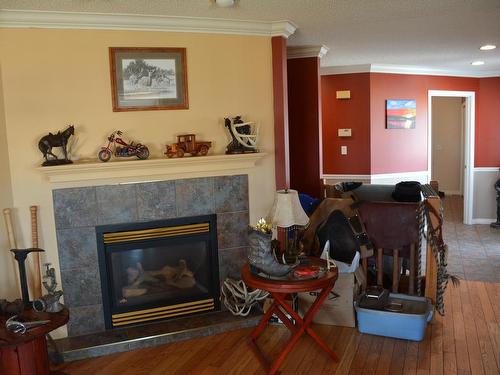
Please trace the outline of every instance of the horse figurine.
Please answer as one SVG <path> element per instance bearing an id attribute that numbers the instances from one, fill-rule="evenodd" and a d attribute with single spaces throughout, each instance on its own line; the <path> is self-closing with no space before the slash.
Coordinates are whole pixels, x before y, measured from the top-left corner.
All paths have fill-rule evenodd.
<path id="1" fill-rule="evenodd" d="M 72 161 L 68 159 L 67 150 L 68 139 L 74 134 L 74 126 L 70 125 L 68 128 L 63 131 L 59 131 L 55 134 L 50 133 L 39 140 L 38 146 L 44 157 L 45 161 L 41 166 L 68 164 L 72 163 Z M 52 147 L 61 147 L 64 155 L 64 159 L 59 159 L 52 151 Z M 49 155 L 55 158 L 49 160 Z"/>

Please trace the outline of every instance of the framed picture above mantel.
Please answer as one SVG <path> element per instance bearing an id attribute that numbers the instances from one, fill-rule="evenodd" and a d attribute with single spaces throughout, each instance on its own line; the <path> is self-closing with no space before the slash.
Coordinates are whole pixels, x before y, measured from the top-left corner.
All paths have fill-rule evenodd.
<path id="1" fill-rule="evenodd" d="M 117 112 L 122 111 L 189 109 L 188 100 L 187 69 L 186 62 L 186 48 L 162 48 L 120 47 L 109 47 L 111 79 L 113 111 Z"/>

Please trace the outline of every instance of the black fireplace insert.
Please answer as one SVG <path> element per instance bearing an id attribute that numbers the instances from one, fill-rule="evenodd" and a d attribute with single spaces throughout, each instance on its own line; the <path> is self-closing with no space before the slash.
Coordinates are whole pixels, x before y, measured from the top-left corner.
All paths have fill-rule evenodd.
<path id="1" fill-rule="evenodd" d="M 98 254 L 106 329 L 177 317 L 220 309 L 216 215 L 199 216 L 146 222 L 100 226 L 96 227 Z"/>

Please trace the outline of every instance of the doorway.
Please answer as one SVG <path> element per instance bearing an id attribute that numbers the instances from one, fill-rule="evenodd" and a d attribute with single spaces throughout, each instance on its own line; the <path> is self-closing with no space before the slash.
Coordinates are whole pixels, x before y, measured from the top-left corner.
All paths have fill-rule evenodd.
<path id="1" fill-rule="evenodd" d="M 428 90 L 428 167 L 429 179 L 439 173 L 444 179 L 441 186 L 445 186 L 449 193 L 459 195 L 463 194 L 463 224 L 472 224 L 473 182 L 474 153 L 475 103 L 475 92 L 457 91 Z M 456 107 L 457 113 L 453 114 L 445 114 L 444 117 L 451 117 L 455 116 L 455 124 L 448 129 L 434 129 L 438 125 L 432 122 L 438 120 L 433 114 L 433 104 L 440 103 L 450 107 Z M 439 119 L 444 116 L 441 112 Z"/>

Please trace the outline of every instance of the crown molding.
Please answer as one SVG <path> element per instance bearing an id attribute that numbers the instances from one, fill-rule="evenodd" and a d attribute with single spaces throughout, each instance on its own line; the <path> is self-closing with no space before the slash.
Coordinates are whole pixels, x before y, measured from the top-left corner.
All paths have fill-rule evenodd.
<path id="1" fill-rule="evenodd" d="M 363 64 L 361 65 L 338 66 L 330 66 L 320 67 L 320 75 L 336 75 L 342 74 L 365 73 L 370 73 L 370 64 Z"/>
<path id="2" fill-rule="evenodd" d="M 303 58 L 316 57 L 320 58 L 320 59 L 328 53 L 329 49 L 327 46 L 322 45 L 320 46 L 291 46 L 287 47 L 287 59 Z"/>
<path id="3" fill-rule="evenodd" d="M 446 76 L 480 78 L 496 77 L 500 76 L 500 71 L 493 71 L 489 72 L 481 71 L 473 72 L 465 70 L 459 70 L 435 68 L 416 66 L 402 66 L 394 65 L 372 64 L 367 64 L 363 65 L 337 66 L 320 67 L 320 75 L 333 75 L 359 73 L 377 73 L 400 74 L 423 75 Z"/>
<path id="4" fill-rule="evenodd" d="M 272 22 L 191 17 L 144 15 L 69 12 L 12 10 L 1 9 L 0 14 L 0 28 L 44 28 L 67 29 L 94 29 L 148 31 L 179 32 L 185 32 L 266 36 L 281 36 L 287 38 L 295 32 L 297 26 L 290 21 L 285 20 Z"/>

